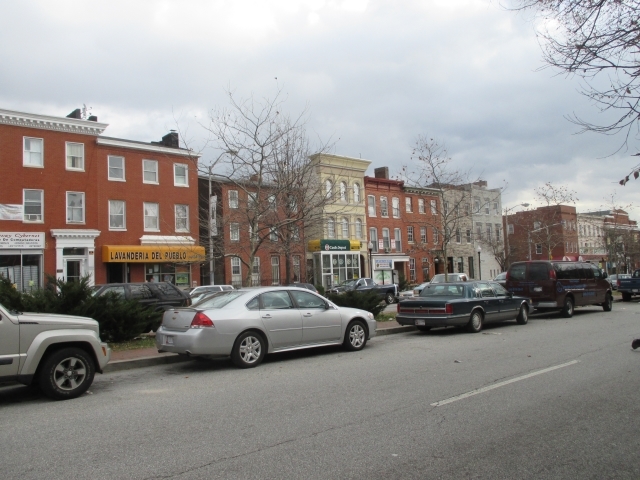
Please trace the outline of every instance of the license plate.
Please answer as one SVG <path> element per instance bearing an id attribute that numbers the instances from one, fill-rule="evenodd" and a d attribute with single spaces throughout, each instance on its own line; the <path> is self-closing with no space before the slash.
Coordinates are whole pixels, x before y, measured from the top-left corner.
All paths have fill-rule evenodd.
<path id="1" fill-rule="evenodd" d="M 415 320 L 415 325 L 418 326 L 424 326 L 425 324 L 425 320 L 423 319 L 419 319 Z"/>
<path id="2" fill-rule="evenodd" d="M 174 343 L 174 337 L 172 336 L 166 336 L 164 337 L 165 341 L 165 345 L 173 345 Z"/>
<path id="3" fill-rule="evenodd" d="M 638 289 L 634 289 L 633 288 L 632 293 L 638 293 Z"/>

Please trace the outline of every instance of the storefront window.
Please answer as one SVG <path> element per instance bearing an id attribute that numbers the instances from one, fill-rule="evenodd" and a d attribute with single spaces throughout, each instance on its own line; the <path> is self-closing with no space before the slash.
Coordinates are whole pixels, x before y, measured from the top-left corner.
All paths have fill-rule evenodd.
<path id="1" fill-rule="evenodd" d="M 186 265 L 170 263 L 164 263 L 160 264 L 145 264 L 145 275 L 147 281 L 162 282 L 168 282 L 173 284 L 180 288 L 189 288 L 191 281 L 191 276 L 190 265 Z"/>
<path id="2" fill-rule="evenodd" d="M 0 255 L 0 275 L 10 280 L 18 291 L 24 292 L 34 290 L 41 287 L 42 255 L 36 254 L 13 254 L 9 255 Z"/>

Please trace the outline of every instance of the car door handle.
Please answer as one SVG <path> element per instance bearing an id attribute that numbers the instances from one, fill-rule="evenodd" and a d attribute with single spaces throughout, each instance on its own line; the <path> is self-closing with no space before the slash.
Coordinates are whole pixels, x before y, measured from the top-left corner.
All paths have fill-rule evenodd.
<path id="1" fill-rule="evenodd" d="M 309 312 L 305 313 L 302 315 L 305 317 L 311 317 L 312 315 L 312 313 L 307 313 Z"/>
<path id="2" fill-rule="evenodd" d="M 262 318 L 271 318 L 271 315 L 269 314 L 266 314 L 262 315 Z"/>
<path id="3" fill-rule="evenodd" d="M 9 365 L 13 364 L 13 358 L 0 358 L 0 365 Z"/>

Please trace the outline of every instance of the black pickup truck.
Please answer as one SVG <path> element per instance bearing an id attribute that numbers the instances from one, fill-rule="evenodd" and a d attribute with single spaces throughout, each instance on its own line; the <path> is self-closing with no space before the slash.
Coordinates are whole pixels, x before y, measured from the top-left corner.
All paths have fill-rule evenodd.
<path id="1" fill-rule="evenodd" d="M 359 279 L 347 280 L 329 289 L 327 293 L 337 294 L 352 290 L 365 291 L 373 290 L 377 292 L 378 296 L 388 304 L 394 303 L 398 298 L 398 284 L 378 285 L 372 278 L 361 278 Z"/>
<path id="2" fill-rule="evenodd" d="M 634 271 L 631 278 L 617 278 L 617 289 L 622 295 L 622 300 L 626 302 L 630 301 L 632 296 L 640 294 L 640 269 Z"/>

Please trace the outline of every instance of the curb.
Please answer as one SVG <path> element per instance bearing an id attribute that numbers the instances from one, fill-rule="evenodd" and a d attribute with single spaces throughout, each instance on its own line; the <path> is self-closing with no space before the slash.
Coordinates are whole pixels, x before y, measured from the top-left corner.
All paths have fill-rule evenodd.
<path id="1" fill-rule="evenodd" d="M 190 357 L 183 355 L 169 353 L 159 356 L 151 356 L 128 360 L 121 360 L 108 363 L 103 370 L 103 374 L 111 373 L 133 369 L 142 368 L 160 365 L 178 363 L 194 360 L 194 357 Z M 376 330 L 376 336 L 381 336 L 407 332 L 416 331 L 415 326 L 401 326 L 379 329 Z"/>

